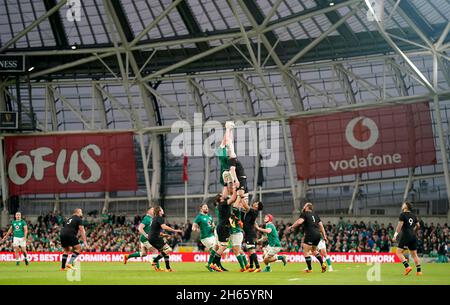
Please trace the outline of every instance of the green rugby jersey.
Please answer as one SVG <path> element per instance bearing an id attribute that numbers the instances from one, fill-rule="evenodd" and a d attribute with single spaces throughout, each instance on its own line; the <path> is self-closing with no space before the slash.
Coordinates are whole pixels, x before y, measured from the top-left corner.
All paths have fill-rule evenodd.
<path id="1" fill-rule="evenodd" d="M 213 229 L 213 219 L 210 215 L 201 213 L 199 214 L 198 214 L 194 220 L 194 223 L 198 224 L 200 228 L 200 239 L 203 239 L 214 236 Z"/>
<path id="2" fill-rule="evenodd" d="M 24 220 L 13 220 L 11 226 L 12 224 L 13 230 L 13 237 L 19 238 L 23 238 L 25 236 L 25 232 L 24 227 L 28 225 L 27 224 Z"/>
<path id="3" fill-rule="evenodd" d="M 222 185 L 224 184 L 223 177 L 223 173 L 224 171 L 228 171 L 230 168 L 228 160 L 229 160 L 228 156 L 227 155 L 227 151 L 226 147 L 220 148 L 220 146 L 217 150 L 217 155 L 219 160 L 220 168 L 220 184 Z"/>
<path id="4" fill-rule="evenodd" d="M 267 229 L 271 228 L 272 230 L 268 235 L 267 233 L 268 241 L 268 245 L 272 247 L 281 247 L 280 238 L 279 240 L 278 232 L 274 224 L 272 223 L 267 223 L 265 228 Z"/>
<path id="5" fill-rule="evenodd" d="M 143 219 L 141 223 L 144 224 L 144 232 L 148 234 L 149 235 L 151 230 L 152 218 L 150 215 L 146 215 Z M 140 242 L 144 243 L 148 241 L 148 239 L 142 234 L 140 234 Z"/>
<path id="6" fill-rule="evenodd" d="M 239 233 L 243 231 L 239 225 L 239 221 L 241 220 L 241 212 L 239 208 L 233 207 L 232 210 L 232 219 L 233 219 L 230 232 L 232 234 Z"/>
<path id="7" fill-rule="evenodd" d="M 217 218 L 217 223 L 220 223 L 219 211 L 217 206 L 216 205 L 214 211 L 215 209 L 216 220 Z"/>

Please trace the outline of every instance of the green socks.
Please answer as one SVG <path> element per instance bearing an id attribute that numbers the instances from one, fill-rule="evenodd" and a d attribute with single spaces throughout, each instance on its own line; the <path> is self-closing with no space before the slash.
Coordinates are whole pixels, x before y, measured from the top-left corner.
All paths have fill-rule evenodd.
<path id="1" fill-rule="evenodd" d="M 242 259 L 243 259 L 244 267 L 248 265 L 248 261 L 246 255 L 244 254 L 245 255 L 241 255 Z"/>
<path id="2" fill-rule="evenodd" d="M 130 258 L 141 257 L 140 252 L 136 252 L 131 254 L 127 257 Z"/>
<path id="3" fill-rule="evenodd" d="M 159 259 L 155 261 L 155 258 L 157 258 L 157 256 L 153 256 L 153 262 L 155 263 L 157 268 L 159 269 L 160 267 Z"/>
<path id="4" fill-rule="evenodd" d="M 327 265 L 330 266 L 331 266 L 331 261 L 329 257 L 327 257 L 326 260 Z"/>
<path id="5" fill-rule="evenodd" d="M 210 251 L 210 255 L 208 261 L 208 266 L 209 266 L 213 263 L 214 259 L 216 253 L 214 249 L 211 249 Z"/>
<path id="6" fill-rule="evenodd" d="M 263 272 L 270 272 L 271 271 L 271 267 L 269 263 L 267 266 L 266 264 L 265 270 L 264 268 Z"/>
<path id="7" fill-rule="evenodd" d="M 245 268 L 244 262 L 242 257 L 243 256 L 239 255 L 238 254 L 237 259 L 241 268 Z"/>

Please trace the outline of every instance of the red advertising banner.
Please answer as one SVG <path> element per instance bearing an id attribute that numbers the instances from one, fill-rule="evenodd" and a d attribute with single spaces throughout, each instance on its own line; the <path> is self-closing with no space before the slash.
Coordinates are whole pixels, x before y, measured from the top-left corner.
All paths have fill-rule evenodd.
<path id="1" fill-rule="evenodd" d="M 394 253 L 349 253 L 337 252 L 328 254 L 333 263 L 399 263 L 400 261 Z M 79 254 L 76 261 L 83 262 L 123 262 L 125 252 L 88 252 Z M 170 254 L 170 261 L 175 262 L 198 262 L 205 263 L 208 261 L 209 253 L 203 252 L 180 252 Z M 27 257 L 32 262 L 61 262 L 62 253 L 50 252 L 28 252 Z M 291 263 L 305 263 L 305 256 L 301 253 L 291 252 L 280 253 L 286 256 L 287 261 Z M 15 261 L 15 254 L 7 252 L 0 252 L 0 262 L 11 262 Z M 134 258 L 129 260 L 129 262 L 151 262 L 152 256 L 150 255 L 143 258 Z M 236 258 L 232 253 L 228 255 L 223 255 L 223 262 L 238 262 Z M 259 261 L 262 261 L 262 253 L 257 253 Z"/>
<path id="2" fill-rule="evenodd" d="M 9 183 L 9 191 L 11 195 L 36 194 L 68 193 L 117 191 L 122 190 L 137 190 L 137 181 L 133 137 L 132 132 L 120 132 L 118 133 L 78 134 L 30 136 L 11 136 L 5 137 L 6 154 Z"/>
<path id="3" fill-rule="evenodd" d="M 436 157 L 430 110 L 428 102 L 407 105 L 389 106 L 350 112 L 295 118 L 290 119 L 290 126 L 298 179 L 301 180 L 336 176 L 398 168 L 404 168 L 435 164 Z"/>

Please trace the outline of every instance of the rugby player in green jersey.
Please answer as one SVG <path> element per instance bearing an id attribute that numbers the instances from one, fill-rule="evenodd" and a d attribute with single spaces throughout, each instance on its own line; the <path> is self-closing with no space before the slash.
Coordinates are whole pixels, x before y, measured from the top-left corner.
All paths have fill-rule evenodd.
<path id="1" fill-rule="evenodd" d="M 330 257 L 328 256 L 326 243 L 324 239 L 322 238 L 319 243 L 317 247 L 317 249 L 322 256 L 328 266 L 328 270 L 329 272 L 333 272 L 333 266 L 332 266 Z"/>
<path id="2" fill-rule="evenodd" d="M 15 253 L 16 263 L 17 267 L 20 263 L 20 252 L 22 252 L 24 256 L 24 260 L 26 265 L 30 264 L 29 263 L 27 257 L 26 246 L 26 242 L 28 233 L 28 229 L 27 224 L 22 218 L 20 211 L 15 214 L 15 220 L 12 221 L 11 226 L 1 241 L 2 242 L 8 238 L 12 232 L 13 238 L 13 246 Z"/>
<path id="3" fill-rule="evenodd" d="M 153 216 L 154 209 L 152 206 L 147 212 L 147 213 L 144 217 L 139 225 L 138 230 L 140 234 L 140 239 L 139 237 L 140 245 L 140 251 L 135 252 L 131 254 L 126 254 L 124 257 L 124 263 L 125 265 L 130 258 L 143 257 L 147 256 L 148 253 L 153 253 L 157 251 L 157 250 L 153 248 L 150 244 L 148 240 L 150 232 Z M 151 265 L 156 269 L 160 269 L 159 261 Z M 155 254 L 153 258 L 157 256 Z"/>
<path id="4" fill-rule="evenodd" d="M 212 216 L 208 215 L 209 209 L 208 204 L 201 204 L 200 209 L 200 213 L 196 217 L 193 222 L 192 231 L 200 231 L 200 241 L 210 253 L 210 257 L 206 266 L 209 271 L 215 271 L 209 267 L 212 263 L 216 251 L 218 247 L 216 239 L 214 232 L 214 227 L 215 227 Z"/>
<path id="5" fill-rule="evenodd" d="M 222 147 L 222 144 L 217 150 L 216 154 L 219 160 L 220 168 L 220 184 L 223 188 L 222 191 L 222 195 L 226 197 L 230 192 L 228 185 L 228 183 L 224 181 L 224 173 L 229 171 L 229 164 L 228 160 L 229 160 L 227 152 L 227 148 L 226 146 Z"/>
<path id="6" fill-rule="evenodd" d="M 220 178 L 219 176 L 220 183 L 223 187 L 222 196 L 227 197 L 232 191 L 228 183 L 224 179 L 224 173 L 230 170 L 230 166 L 229 161 L 230 158 L 236 158 L 236 155 L 234 151 L 234 141 L 232 129 L 235 127 L 234 122 L 229 121 L 225 123 L 226 131 L 224 137 L 219 147 L 216 152 L 216 154 L 219 160 L 220 168 Z M 238 179 L 233 179 L 230 175 L 230 180 L 236 180 Z"/>
<path id="7" fill-rule="evenodd" d="M 265 228 L 260 228 L 256 223 L 256 229 L 261 232 L 266 234 L 268 242 L 267 250 L 264 255 L 264 262 L 266 266 L 262 272 L 271 272 L 271 268 L 270 263 L 281 260 L 285 266 L 287 262 L 285 256 L 277 254 L 281 251 L 281 245 L 277 230 L 275 226 L 272 222 L 274 217 L 270 214 L 268 214 L 264 217 L 264 221 L 266 225 Z"/>
<path id="8" fill-rule="evenodd" d="M 230 239 L 232 246 L 232 250 L 236 257 L 239 263 L 240 267 L 240 272 L 244 272 L 250 268 L 245 253 L 242 249 L 243 235 L 243 223 L 241 219 L 241 213 L 242 203 L 244 192 L 244 190 L 238 190 L 237 193 L 237 197 L 235 202 L 233 203 L 232 208 L 231 218 L 230 225 L 231 223 L 230 232 Z"/>

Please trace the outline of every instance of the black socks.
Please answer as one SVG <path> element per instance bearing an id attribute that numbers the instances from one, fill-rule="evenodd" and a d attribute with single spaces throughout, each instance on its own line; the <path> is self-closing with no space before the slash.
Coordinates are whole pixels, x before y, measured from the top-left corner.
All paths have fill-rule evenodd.
<path id="1" fill-rule="evenodd" d="M 153 261 L 155 263 L 156 263 L 162 258 L 164 257 L 160 254 L 154 258 Z"/>
<path id="2" fill-rule="evenodd" d="M 319 262 L 321 266 L 323 264 L 323 262 L 322 258 L 320 254 L 318 254 L 317 256 L 316 254 L 316 258 Z"/>
<path id="3" fill-rule="evenodd" d="M 307 264 L 308 270 L 312 270 L 311 260 L 312 262 L 312 260 L 310 256 L 309 256 L 305 258 Z"/>
<path id="4" fill-rule="evenodd" d="M 61 268 L 64 269 L 65 269 L 66 264 L 68 255 L 67 254 L 63 254 L 62 257 L 62 261 L 61 261 L 62 263 Z"/>
<path id="5" fill-rule="evenodd" d="M 166 267 L 166 269 L 171 269 L 170 266 L 169 257 L 168 255 L 164 255 L 164 259 Z"/>
<path id="6" fill-rule="evenodd" d="M 260 266 L 258 260 L 257 255 L 256 253 L 252 253 L 250 256 L 250 260 L 252 260 L 252 258 L 256 268 L 260 268 Z M 251 266 L 252 268 L 252 265 Z"/>

